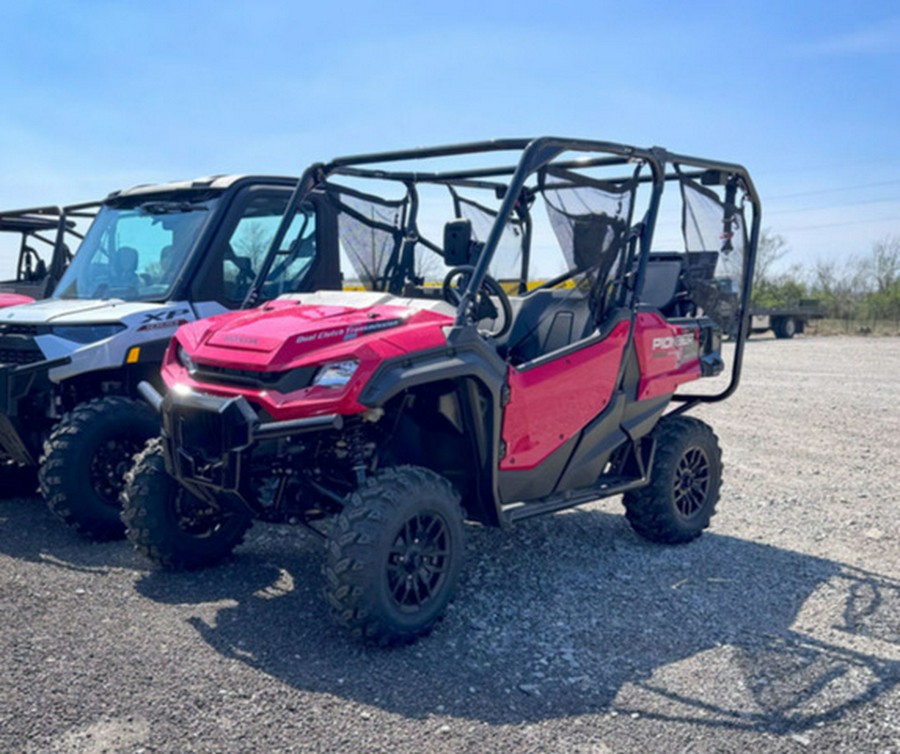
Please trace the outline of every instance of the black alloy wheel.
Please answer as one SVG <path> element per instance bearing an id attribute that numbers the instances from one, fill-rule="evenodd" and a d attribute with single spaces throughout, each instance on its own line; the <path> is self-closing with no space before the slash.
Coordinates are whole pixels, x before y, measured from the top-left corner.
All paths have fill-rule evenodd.
<path id="1" fill-rule="evenodd" d="M 451 541 L 448 524 L 440 514 L 436 513 L 415 514 L 403 526 L 395 539 L 388 556 L 387 572 L 388 586 L 394 602 L 401 611 L 415 612 L 425 606 L 440 593 L 448 577 Z"/>
<path id="2" fill-rule="evenodd" d="M 721 453 L 716 436 L 707 424 L 691 417 L 674 416 L 662 418 L 645 442 L 655 442 L 655 455 L 648 485 L 623 495 L 627 519 L 637 534 L 653 542 L 673 544 L 688 542 L 698 537 L 708 527 L 719 497 L 722 470 Z"/>
<path id="3" fill-rule="evenodd" d="M 326 560 L 323 570 L 326 579 L 325 594 L 333 618 L 356 637 L 382 646 L 409 643 L 428 633 L 442 617 L 458 582 L 465 550 L 463 516 L 459 495 L 447 480 L 429 469 L 411 466 L 381 469 L 348 497 L 344 509 L 336 518 L 328 535 Z"/>
<path id="4" fill-rule="evenodd" d="M 678 465 L 675 476 L 674 503 L 676 509 L 686 519 L 696 515 L 701 512 L 707 499 L 710 483 L 710 463 L 702 447 L 692 447 L 685 452 Z"/>
<path id="5" fill-rule="evenodd" d="M 112 437 L 99 445 L 90 462 L 89 478 L 92 486 L 102 503 L 119 511 L 119 497 L 125 474 L 131 467 L 134 456 L 142 449 L 144 442 L 131 437 Z"/>

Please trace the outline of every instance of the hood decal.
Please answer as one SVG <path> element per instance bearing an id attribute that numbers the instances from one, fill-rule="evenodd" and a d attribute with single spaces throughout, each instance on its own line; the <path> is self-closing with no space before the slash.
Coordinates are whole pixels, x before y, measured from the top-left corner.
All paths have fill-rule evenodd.
<path id="1" fill-rule="evenodd" d="M 296 338 L 295 343 L 302 344 L 318 340 L 339 338 L 343 341 L 348 341 L 364 335 L 400 326 L 404 320 L 399 318 L 373 321 L 360 324 L 352 324 L 331 329 L 327 329 L 300 335 Z"/>

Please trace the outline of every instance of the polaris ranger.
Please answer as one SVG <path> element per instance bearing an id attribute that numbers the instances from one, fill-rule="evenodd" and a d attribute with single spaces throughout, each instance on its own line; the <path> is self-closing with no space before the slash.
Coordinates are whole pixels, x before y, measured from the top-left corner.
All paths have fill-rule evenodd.
<path id="1" fill-rule="evenodd" d="M 720 493 L 721 454 L 713 429 L 685 413 L 697 405 L 726 399 L 738 385 L 760 215 L 759 202 L 747 171 L 738 165 L 604 142 L 539 137 L 343 158 L 307 169 L 289 206 L 293 208 L 319 190 L 338 214 L 341 242 L 367 291 L 290 294 L 253 309 L 181 326 L 166 351 L 162 367 L 165 395 L 146 382 L 140 390 L 162 415 L 162 434 L 138 456 L 123 491 L 123 517 L 136 547 L 166 567 L 196 568 L 216 563 L 239 543 L 252 520 L 305 524 L 325 541 L 325 594 L 334 618 L 361 638 L 383 644 L 412 641 L 439 620 L 456 586 L 464 553 L 464 520 L 500 527 L 620 493 L 633 529 L 651 541 L 677 543 L 693 540 L 708 526 Z M 682 251 L 654 250 L 654 232 L 665 189 L 681 210 Z M 741 281 L 737 315 L 742 335 L 723 353 L 720 332 L 733 319 L 732 302 L 719 308 L 715 280 L 726 275 Z M 703 391 L 688 384 L 721 375 Z M 289 232 L 290 208 L 275 241 Z"/>
<path id="2" fill-rule="evenodd" d="M 113 193 L 105 200 L 51 298 L 0 311 L 0 455 L 6 466 L 25 474 L 38 465 L 40 489 L 52 511 L 86 538 L 104 539 L 122 536 L 124 528 L 119 518 L 118 495 L 131 458 L 158 429 L 159 419 L 136 394 L 137 384 L 144 379 L 159 384 L 159 365 L 169 339 L 179 325 L 240 306 L 267 257 L 270 240 L 284 213 L 297 179 L 247 176 L 220 176 L 185 182 L 140 187 Z M 315 193 L 295 207 L 291 234 L 281 234 L 289 246 L 278 250 L 278 263 L 257 295 L 274 296 L 287 291 L 341 287 L 336 245 L 336 217 Z"/>

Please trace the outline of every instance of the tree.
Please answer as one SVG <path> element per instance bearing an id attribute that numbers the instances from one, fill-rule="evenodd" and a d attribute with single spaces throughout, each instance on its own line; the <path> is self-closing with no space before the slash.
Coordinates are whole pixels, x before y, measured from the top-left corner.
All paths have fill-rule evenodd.
<path id="1" fill-rule="evenodd" d="M 753 277 L 753 290 L 759 290 L 764 282 L 769 281 L 773 265 L 787 255 L 790 251 L 783 236 L 772 233 L 770 229 L 764 229 L 761 233 L 758 244 Z"/>
<path id="2" fill-rule="evenodd" d="M 900 280 L 900 236 L 887 236 L 875 242 L 872 251 L 872 274 L 874 278 L 875 288 L 878 293 L 884 293 L 892 290 Z"/>
<path id="3" fill-rule="evenodd" d="M 233 246 L 236 253 L 257 262 L 263 257 L 268 250 L 272 239 L 272 234 L 261 222 L 251 222 L 242 224 L 233 241 Z"/>
<path id="4" fill-rule="evenodd" d="M 869 273 L 873 289 L 865 302 L 865 311 L 870 319 L 891 319 L 900 320 L 900 236 L 887 236 L 874 243 L 869 264 Z"/>

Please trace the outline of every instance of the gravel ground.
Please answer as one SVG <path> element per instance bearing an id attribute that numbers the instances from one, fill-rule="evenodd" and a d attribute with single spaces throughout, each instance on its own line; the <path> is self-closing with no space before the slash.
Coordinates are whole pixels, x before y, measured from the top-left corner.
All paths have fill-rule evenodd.
<path id="1" fill-rule="evenodd" d="M 519 525 L 511 532 L 471 528 L 465 577 L 455 603 L 431 637 L 403 649 L 379 650 L 357 645 L 330 623 L 319 595 L 321 548 L 300 529 L 257 526 L 228 565 L 197 574 L 171 574 L 154 570 L 125 543 L 87 544 L 52 519 L 38 499 L 0 501 L 0 649 L 4 662 L 0 700 L 0 752 L 223 752 L 278 751 L 405 752 L 709 752 L 781 751 L 900 752 L 900 472 L 900 339 L 807 338 L 783 342 L 761 337 L 748 343 L 744 379 L 733 400 L 697 412 L 713 424 L 722 441 L 726 466 L 722 500 L 711 531 L 689 546 L 666 548 L 642 542 L 626 525 L 617 498 Z"/>

